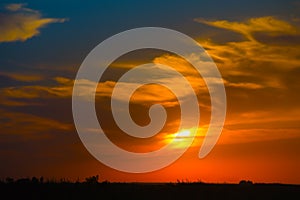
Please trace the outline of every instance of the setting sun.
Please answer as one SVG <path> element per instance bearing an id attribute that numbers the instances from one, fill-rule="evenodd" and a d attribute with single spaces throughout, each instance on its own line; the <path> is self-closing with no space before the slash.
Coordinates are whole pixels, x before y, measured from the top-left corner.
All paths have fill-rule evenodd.
<path id="1" fill-rule="evenodd" d="M 191 136 L 191 132 L 188 128 L 187 130 L 184 129 L 182 130 L 174 135 L 176 136 L 174 137 L 178 137 L 175 139 L 179 141 L 183 140 L 188 137 L 193 137 Z"/>
<path id="2" fill-rule="evenodd" d="M 191 128 L 189 129 L 183 129 L 173 134 L 168 134 L 165 138 L 165 143 L 168 144 L 171 142 L 173 142 L 174 146 L 172 147 L 176 149 L 181 148 L 185 148 L 191 145 L 191 140 L 195 137 L 197 132 L 196 128 Z"/>

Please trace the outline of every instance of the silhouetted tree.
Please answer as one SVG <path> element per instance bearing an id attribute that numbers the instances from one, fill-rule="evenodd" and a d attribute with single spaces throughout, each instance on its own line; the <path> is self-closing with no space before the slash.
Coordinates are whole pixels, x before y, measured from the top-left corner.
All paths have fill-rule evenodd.
<path id="1" fill-rule="evenodd" d="M 253 182 L 249 180 L 245 181 L 247 180 L 241 180 L 239 183 L 239 185 L 245 185 L 246 186 L 254 184 L 253 183 Z"/>
<path id="2" fill-rule="evenodd" d="M 85 182 L 87 183 L 94 184 L 98 183 L 99 175 L 95 175 L 97 176 L 93 176 L 85 178 Z"/>
<path id="3" fill-rule="evenodd" d="M 10 177 L 7 177 L 6 179 L 6 183 L 13 183 L 14 181 L 14 179 Z"/>
<path id="4" fill-rule="evenodd" d="M 44 177 L 42 175 L 39 180 L 40 183 L 43 183 L 44 181 Z"/>
<path id="5" fill-rule="evenodd" d="M 28 178 L 21 178 L 17 180 L 16 183 L 21 183 L 22 184 L 26 183 L 30 183 L 30 179 Z"/>
<path id="6" fill-rule="evenodd" d="M 39 183 L 39 179 L 35 177 L 32 177 L 31 182 L 35 184 Z"/>

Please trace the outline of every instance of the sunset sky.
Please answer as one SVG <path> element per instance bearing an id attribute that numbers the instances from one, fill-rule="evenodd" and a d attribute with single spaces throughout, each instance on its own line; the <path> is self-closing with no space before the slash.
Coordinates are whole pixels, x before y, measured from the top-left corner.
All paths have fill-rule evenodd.
<path id="1" fill-rule="evenodd" d="M 179 180 L 214 182 L 238 182 L 243 179 L 258 182 L 300 183 L 300 4 L 298 0 L 208 1 L 157 1 L 100 1 L 96 2 L 76 1 L 10 1 L 2 0 L 0 4 L 0 172 L 0 178 L 11 177 L 15 178 L 37 176 L 57 179 L 64 178 L 75 180 L 98 174 L 101 180 L 128 182 L 173 182 Z M 114 121 L 110 106 L 112 91 L 119 78 L 126 72 L 138 65 L 148 63 L 168 65 L 186 77 L 197 95 L 201 117 L 194 142 L 181 158 L 171 165 L 155 172 L 137 174 L 121 172 L 106 166 L 93 157 L 82 144 L 74 125 L 72 113 L 72 90 L 77 71 L 85 58 L 93 48 L 106 39 L 120 32 L 139 27 L 163 27 L 182 32 L 197 41 L 213 59 L 222 75 L 227 97 L 227 114 L 224 127 L 216 146 L 205 158 L 199 159 L 198 154 L 209 124 L 211 115 L 211 102 L 207 87 L 202 78 L 186 60 L 170 52 L 152 49 L 137 50 L 123 55 L 114 61 L 105 72 L 98 85 L 95 105 L 99 122 L 108 138 L 119 147 L 131 152 L 147 152 L 156 150 L 166 145 L 178 134 L 183 138 L 176 141 L 178 145 L 173 149 L 185 147 L 185 138 L 189 138 L 192 130 L 178 130 L 180 119 L 180 106 L 174 93 L 164 87 L 156 85 L 146 85 L 138 89 L 131 98 L 130 111 L 133 120 L 140 125 L 147 125 L 150 121 L 148 114 L 149 107 L 155 103 L 165 106 L 168 115 L 166 124 L 158 134 L 146 139 L 134 138 L 122 132 Z M 188 96 L 186 89 L 172 74 L 162 79 L 154 68 L 139 72 L 141 78 L 177 83 L 184 96 Z M 89 92 L 89 82 L 83 82 L 83 92 Z M 122 83 L 125 88 L 131 83 Z M 122 101 L 122 93 L 117 97 Z"/>

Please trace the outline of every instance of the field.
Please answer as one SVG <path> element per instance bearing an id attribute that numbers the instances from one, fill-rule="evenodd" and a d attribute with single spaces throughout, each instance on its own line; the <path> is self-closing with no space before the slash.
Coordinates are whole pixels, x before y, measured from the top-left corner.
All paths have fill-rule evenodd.
<path id="1" fill-rule="evenodd" d="M 80 183 L 62 182 L 58 183 L 50 182 L 46 182 L 42 183 L 38 182 L 25 182 L 0 183 L 0 188 L 1 196 L 7 199 L 232 199 L 300 199 L 300 185 L 272 184 L 254 184 L 245 182 L 238 184 L 218 184 L 196 183 L 110 183 L 106 182 L 100 183 L 88 183 L 84 182 Z"/>

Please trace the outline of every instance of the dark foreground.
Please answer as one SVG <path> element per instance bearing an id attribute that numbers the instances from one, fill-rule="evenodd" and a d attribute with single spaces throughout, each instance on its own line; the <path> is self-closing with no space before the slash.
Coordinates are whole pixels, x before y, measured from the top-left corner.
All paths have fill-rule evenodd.
<path id="1" fill-rule="evenodd" d="M 267 184 L 208 184 L 202 183 L 152 184 L 130 183 L 96 183 L 92 184 L 86 183 L 2 183 L 0 186 L 1 199 L 83 199 L 165 199 L 230 199 L 296 199 L 300 199 L 300 185 Z"/>

